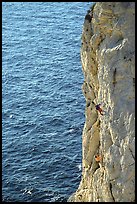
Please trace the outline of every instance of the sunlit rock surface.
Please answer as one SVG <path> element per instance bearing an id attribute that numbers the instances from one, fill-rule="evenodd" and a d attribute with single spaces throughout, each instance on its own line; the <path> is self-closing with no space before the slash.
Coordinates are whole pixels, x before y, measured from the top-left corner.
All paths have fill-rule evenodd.
<path id="1" fill-rule="evenodd" d="M 81 202 L 88 202 L 92 201 L 99 202 L 126 202 L 135 201 L 135 2 L 97 2 L 86 14 L 83 27 L 81 53 L 81 60 L 84 77 L 84 82 L 82 88 L 86 103 L 85 113 L 86 121 L 83 129 L 82 142 L 82 149 L 83 153 L 82 158 L 82 178 L 78 190 L 70 197 L 68 201 Z M 104 112 L 102 116 L 94 105 L 101 104 L 100 106 Z M 101 157 L 100 161 L 96 161 L 95 157 L 97 154 Z"/>

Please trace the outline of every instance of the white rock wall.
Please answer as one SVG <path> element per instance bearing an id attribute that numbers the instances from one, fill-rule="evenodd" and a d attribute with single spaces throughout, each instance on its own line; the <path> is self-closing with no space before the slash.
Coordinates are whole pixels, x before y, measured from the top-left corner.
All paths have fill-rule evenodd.
<path id="1" fill-rule="evenodd" d="M 83 28 L 81 52 L 81 60 L 83 72 L 85 78 L 82 89 L 86 100 L 86 104 L 85 113 L 86 119 L 83 131 L 82 140 L 83 141 L 82 148 L 83 152 L 82 165 L 83 166 L 81 182 L 77 191 L 70 197 L 69 201 L 75 201 L 88 202 L 92 201 L 99 202 L 130 202 L 135 200 L 135 2 L 98 2 L 95 5 L 86 16 Z M 105 113 L 103 116 L 96 110 L 95 105 L 100 103 Z M 96 162 L 95 157 L 98 153 L 102 158 L 101 162 Z"/>

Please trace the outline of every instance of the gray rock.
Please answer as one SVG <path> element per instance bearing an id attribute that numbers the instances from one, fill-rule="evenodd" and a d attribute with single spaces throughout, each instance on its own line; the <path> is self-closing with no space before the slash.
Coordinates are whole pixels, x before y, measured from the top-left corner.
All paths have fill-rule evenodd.
<path id="1" fill-rule="evenodd" d="M 83 165 L 82 178 L 78 190 L 70 197 L 71 202 L 135 202 L 135 2 L 98 2 L 88 13 L 85 19 L 82 36 L 81 59 L 82 66 L 84 77 L 84 82 L 82 87 L 86 102 L 85 114 L 86 118 L 82 136 L 83 144 L 82 167 Z M 105 111 L 103 116 L 95 109 L 95 105 L 101 103 L 101 108 Z M 95 155 L 100 154 L 102 158 L 99 162 L 95 161 Z"/>

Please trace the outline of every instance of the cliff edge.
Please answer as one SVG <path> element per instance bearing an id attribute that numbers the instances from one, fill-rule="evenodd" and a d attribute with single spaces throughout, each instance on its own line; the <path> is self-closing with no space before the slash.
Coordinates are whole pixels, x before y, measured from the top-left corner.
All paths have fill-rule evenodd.
<path id="1" fill-rule="evenodd" d="M 84 77 L 84 82 L 82 88 L 86 102 L 85 115 L 86 121 L 83 129 L 82 140 L 82 178 L 78 190 L 70 197 L 68 201 L 72 202 L 135 202 L 135 2 L 98 2 L 93 5 L 86 15 L 83 27 L 81 53 L 81 60 Z"/>

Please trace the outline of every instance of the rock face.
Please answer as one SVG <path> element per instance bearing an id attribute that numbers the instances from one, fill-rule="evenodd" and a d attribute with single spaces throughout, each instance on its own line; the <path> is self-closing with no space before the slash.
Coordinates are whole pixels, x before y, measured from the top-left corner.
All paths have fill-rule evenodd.
<path id="1" fill-rule="evenodd" d="M 92 201 L 97 202 L 128 202 L 135 201 L 135 2 L 98 2 L 89 10 L 85 18 L 82 36 L 81 60 L 84 76 L 84 81 L 82 89 L 86 102 L 85 115 L 86 119 L 83 131 L 82 140 L 82 149 L 83 153 L 82 158 L 82 178 L 78 190 L 70 197 L 68 201 L 81 202 L 88 202 Z M 100 106 L 104 111 L 102 116 L 94 105 L 101 104 Z M 95 157 L 99 155 L 96 159 Z"/>

